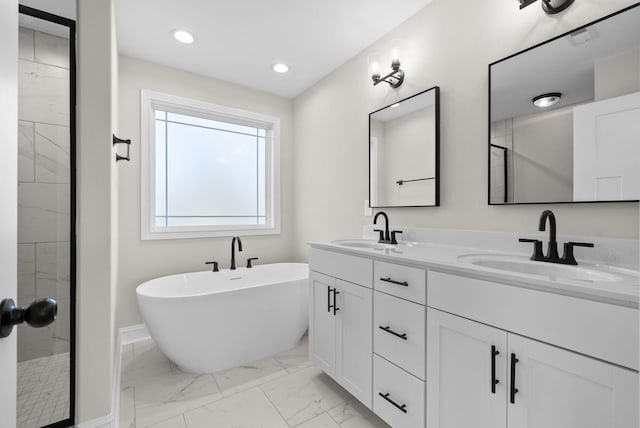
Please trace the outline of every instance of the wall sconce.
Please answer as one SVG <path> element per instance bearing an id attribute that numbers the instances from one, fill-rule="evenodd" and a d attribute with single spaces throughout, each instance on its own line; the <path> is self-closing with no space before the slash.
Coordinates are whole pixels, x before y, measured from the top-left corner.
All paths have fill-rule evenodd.
<path id="1" fill-rule="evenodd" d="M 542 0 L 542 9 L 548 14 L 556 14 L 568 8 L 572 3 L 573 5 L 574 0 Z M 520 4 L 520 9 L 523 9 L 538 0 L 519 0 Z"/>
<path id="2" fill-rule="evenodd" d="M 404 71 L 400 69 L 400 51 L 398 46 L 397 40 L 394 40 L 393 47 L 391 50 L 391 72 L 382 77 L 381 76 L 380 67 L 381 59 L 379 54 L 373 54 L 369 55 L 369 65 L 371 78 L 374 86 L 382 82 L 388 83 L 391 87 L 396 88 L 400 87 L 404 80 Z"/>

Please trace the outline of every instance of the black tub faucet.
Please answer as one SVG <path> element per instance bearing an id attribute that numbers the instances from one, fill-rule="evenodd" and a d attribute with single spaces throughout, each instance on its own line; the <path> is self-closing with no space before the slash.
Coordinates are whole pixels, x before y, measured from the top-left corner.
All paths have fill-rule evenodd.
<path id="1" fill-rule="evenodd" d="M 539 221 L 539 231 L 546 231 L 546 223 L 548 218 L 549 224 L 549 234 L 548 249 L 545 257 L 547 261 L 554 261 L 559 260 L 557 245 L 556 234 L 556 221 L 554 213 L 550 210 L 544 210 L 541 215 Z"/>
<path id="2" fill-rule="evenodd" d="M 232 238 L 231 247 L 231 261 L 230 270 L 234 270 L 236 269 L 235 260 L 235 244 L 237 240 L 238 250 L 240 252 L 242 252 L 242 243 L 240 237 L 237 235 Z"/>

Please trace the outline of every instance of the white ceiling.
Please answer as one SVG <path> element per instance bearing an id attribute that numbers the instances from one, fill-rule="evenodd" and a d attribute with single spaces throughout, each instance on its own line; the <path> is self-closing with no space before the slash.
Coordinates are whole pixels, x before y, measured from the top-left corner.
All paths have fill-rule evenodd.
<path id="1" fill-rule="evenodd" d="M 426 6 L 432 0 L 313 0 L 116 0 L 116 19 L 119 53 L 126 55 L 205 75 L 290 98 L 296 96 Z M 190 45 L 179 44 L 170 34 L 175 29 L 186 29 L 194 35 L 196 42 Z M 272 69 L 273 64 L 282 61 L 291 68 L 287 74 L 277 74 Z"/>

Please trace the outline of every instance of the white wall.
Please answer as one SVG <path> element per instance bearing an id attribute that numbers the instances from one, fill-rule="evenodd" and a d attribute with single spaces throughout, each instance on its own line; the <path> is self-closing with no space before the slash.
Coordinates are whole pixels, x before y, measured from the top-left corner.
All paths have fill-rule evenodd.
<path id="1" fill-rule="evenodd" d="M 115 175 L 111 136 L 114 131 L 113 100 L 114 83 L 112 66 L 114 50 L 112 0 L 84 0 L 78 2 L 78 74 L 77 89 L 78 129 L 77 153 L 78 157 L 77 174 L 78 209 L 77 226 L 77 344 L 77 421 L 82 422 L 107 415 L 111 412 L 114 365 L 115 338 L 113 312 L 113 293 L 116 267 L 112 247 L 112 228 L 117 222 L 113 198 Z"/>
<path id="2" fill-rule="evenodd" d="M 117 309 L 118 327 L 141 323 L 134 290 L 141 282 L 160 276 L 182 272 L 206 270 L 205 261 L 217 260 L 222 268 L 228 267 L 230 262 L 230 237 L 219 238 L 176 240 L 140 241 L 140 89 L 144 88 L 175 95 L 279 117 L 281 122 L 281 234 L 265 236 L 242 236 L 244 251 L 236 256 L 237 264 L 243 265 L 247 257 L 260 257 L 259 263 L 264 263 L 291 260 L 293 235 L 292 186 L 294 179 L 292 172 L 292 100 L 268 94 L 233 84 L 128 57 L 121 56 L 119 70 L 119 121 L 121 138 L 131 138 L 131 162 L 120 162 L 119 209 L 120 214 L 118 263 L 119 267 Z"/>
<path id="3" fill-rule="evenodd" d="M 372 218 L 363 216 L 363 202 L 367 197 L 367 123 L 368 113 L 392 102 L 436 85 L 441 86 L 441 208 L 400 208 L 388 210 L 392 224 L 409 226 L 530 232 L 536 230 L 538 216 L 544 207 L 556 211 L 560 233 L 616 237 L 638 238 L 638 203 L 539 206 L 487 206 L 488 64 L 506 56 L 634 3 L 630 0 L 582 0 L 560 15 L 546 16 L 538 3 L 519 11 L 517 1 L 491 0 L 478 1 L 458 0 L 434 0 L 431 4 L 302 94 L 294 100 L 295 179 L 295 258 L 305 259 L 307 241 L 346 238 L 360 235 L 364 224 L 369 224 Z M 404 85 L 396 91 L 384 84 L 373 87 L 366 75 L 368 53 L 385 50 L 391 39 L 402 38 L 402 68 L 406 72 Z"/>

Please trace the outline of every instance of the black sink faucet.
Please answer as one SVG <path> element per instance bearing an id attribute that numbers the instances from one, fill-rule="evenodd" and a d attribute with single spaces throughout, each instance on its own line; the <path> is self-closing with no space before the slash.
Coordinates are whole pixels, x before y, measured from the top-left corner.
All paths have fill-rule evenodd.
<path id="1" fill-rule="evenodd" d="M 544 210 L 541 215 L 539 221 L 539 231 L 546 231 L 547 219 L 549 223 L 549 238 L 547 254 L 543 256 L 542 249 L 542 241 L 534 239 L 520 238 L 520 242 L 534 243 L 534 250 L 530 259 L 536 261 L 573 265 L 578 265 L 574 255 L 574 247 L 594 247 L 594 243 L 570 242 L 564 243 L 564 254 L 561 259 L 558 254 L 556 235 L 556 222 L 554 213 L 550 210 Z"/>
<path id="2" fill-rule="evenodd" d="M 242 253 L 242 243 L 240 237 L 237 235 L 232 238 L 231 247 L 231 261 L 230 270 L 234 270 L 236 269 L 235 260 L 235 244 L 237 240 L 238 251 Z"/>
<path id="3" fill-rule="evenodd" d="M 373 225 L 377 225 L 377 220 L 379 216 L 383 216 L 385 223 L 385 230 L 378 229 L 374 229 L 374 231 L 379 233 L 379 238 L 378 243 L 385 243 L 397 245 L 396 234 L 403 232 L 399 230 L 389 231 L 389 221 L 388 217 L 386 213 L 380 210 L 374 217 Z"/>
<path id="4" fill-rule="evenodd" d="M 390 241 L 389 225 L 389 221 L 388 217 L 386 213 L 382 211 L 379 211 L 374 217 L 373 224 L 376 225 L 379 216 L 383 217 L 385 221 L 385 226 L 384 231 L 380 229 L 374 229 L 374 231 L 379 232 L 379 240 L 378 242 Z"/>
<path id="5" fill-rule="evenodd" d="M 541 215 L 539 221 L 539 231 L 545 231 L 546 229 L 547 218 L 549 222 L 549 234 L 548 249 L 545 258 L 549 261 L 554 261 L 559 259 L 557 247 L 556 232 L 556 221 L 554 213 L 550 210 L 544 210 Z"/>

